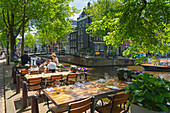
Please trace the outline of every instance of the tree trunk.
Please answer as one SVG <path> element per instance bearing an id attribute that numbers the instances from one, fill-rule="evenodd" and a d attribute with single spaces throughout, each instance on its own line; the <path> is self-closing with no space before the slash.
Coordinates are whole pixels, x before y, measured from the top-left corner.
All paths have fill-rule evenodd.
<path id="1" fill-rule="evenodd" d="M 13 32 L 10 32 L 10 54 L 11 62 L 14 54 L 14 39 Z"/>
<path id="2" fill-rule="evenodd" d="M 11 64 L 10 63 L 9 54 L 9 33 L 7 33 L 7 65 Z"/>
<path id="3" fill-rule="evenodd" d="M 14 15 L 11 11 L 11 20 L 10 31 L 11 45 L 11 52 L 10 57 L 11 55 L 10 59 L 11 57 L 11 61 L 13 61 L 13 56 L 15 52 L 15 44 L 16 40 L 15 42 L 16 36 L 14 36 L 13 31 L 14 33 L 14 28 L 13 30 L 14 24 Z"/>
<path id="4" fill-rule="evenodd" d="M 25 26 L 24 28 L 25 24 L 25 4 L 24 6 L 24 12 L 23 17 L 22 30 L 22 38 L 21 51 L 21 55 L 25 54 L 24 53 L 24 36 L 25 28 L 24 30 Z"/>

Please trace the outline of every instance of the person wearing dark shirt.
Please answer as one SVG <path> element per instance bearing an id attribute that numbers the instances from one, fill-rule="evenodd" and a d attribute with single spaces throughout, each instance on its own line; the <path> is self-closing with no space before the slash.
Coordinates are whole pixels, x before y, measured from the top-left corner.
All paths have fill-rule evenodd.
<path id="1" fill-rule="evenodd" d="M 39 67 L 41 64 L 41 62 L 39 58 L 37 58 L 36 63 L 37 66 Z"/>
<path id="2" fill-rule="evenodd" d="M 25 64 L 28 64 L 28 61 L 31 65 L 31 60 L 29 56 L 28 57 L 28 52 L 26 51 L 24 51 L 24 55 L 21 56 L 21 63 L 24 67 Z"/>

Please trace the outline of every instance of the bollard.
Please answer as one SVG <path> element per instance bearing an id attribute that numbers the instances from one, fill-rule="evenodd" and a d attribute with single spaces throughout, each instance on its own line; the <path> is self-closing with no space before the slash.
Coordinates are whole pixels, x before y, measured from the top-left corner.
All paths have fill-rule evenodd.
<path id="1" fill-rule="evenodd" d="M 14 75 L 14 67 L 12 67 L 12 78 Z"/>
<path id="2" fill-rule="evenodd" d="M 17 79 L 16 92 L 17 94 L 20 93 L 20 77 L 17 73 Z"/>
<path id="3" fill-rule="evenodd" d="M 87 73 L 85 71 L 85 75 L 83 76 L 85 76 L 85 80 L 87 80 Z"/>
<path id="4" fill-rule="evenodd" d="M 32 98 L 32 102 L 31 109 L 32 113 L 39 113 L 38 102 L 38 96 L 37 95 L 33 95 Z"/>
<path id="5" fill-rule="evenodd" d="M 16 70 L 14 70 L 13 81 L 14 84 L 16 84 Z"/>
<path id="6" fill-rule="evenodd" d="M 27 88 L 26 81 L 23 81 L 22 88 L 22 99 L 23 97 L 22 102 L 23 106 L 22 107 L 24 110 L 26 108 L 28 104 L 27 97 Z"/>

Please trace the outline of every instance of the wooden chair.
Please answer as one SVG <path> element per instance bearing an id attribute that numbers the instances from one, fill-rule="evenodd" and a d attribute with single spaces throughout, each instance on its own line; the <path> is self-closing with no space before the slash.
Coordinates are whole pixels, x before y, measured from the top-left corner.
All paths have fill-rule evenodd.
<path id="1" fill-rule="evenodd" d="M 46 73 L 52 73 L 52 71 L 47 70 Z"/>
<path id="2" fill-rule="evenodd" d="M 65 81 L 62 81 L 67 85 L 74 84 L 77 80 L 77 74 L 73 73 L 72 73 L 68 74 L 68 75 Z M 74 81 L 72 80 L 75 79 Z"/>
<path id="3" fill-rule="evenodd" d="M 20 76 L 21 74 L 21 79 L 25 79 L 24 75 L 28 74 L 29 72 L 29 70 L 27 69 L 23 69 L 22 68 L 21 72 Z"/>
<path id="4" fill-rule="evenodd" d="M 29 91 L 34 91 L 39 90 L 39 91 L 43 88 L 42 85 L 42 78 L 40 77 L 35 77 L 37 78 L 32 78 L 28 79 L 27 84 L 28 87 L 27 87 Z"/>
<path id="5" fill-rule="evenodd" d="M 55 75 L 51 75 L 51 77 L 48 81 L 47 79 L 47 84 L 51 86 L 55 86 L 55 82 L 58 81 L 61 83 L 62 82 L 62 78 L 63 78 L 62 74 L 57 74 Z"/>
<path id="6" fill-rule="evenodd" d="M 94 107 L 96 108 L 94 109 L 100 113 L 127 113 L 129 109 L 129 105 L 125 111 L 125 104 L 128 100 L 129 96 L 129 93 L 125 94 L 123 91 L 123 93 L 114 95 L 111 99 L 112 101 L 112 102 L 103 106 Z M 122 106 L 118 107 L 118 105 L 122 105 L 120 104 L 124 104 L 124 108 L 120 107 Z"/>
<path id="7" fill-rule="evenodd" d="M 45 71 L 41 69 L 40 69 L 39 72 L 39 74 L 41 74 Z"/>
<path id="8" fill-rule="evenodd" d="M 86 112 L 89 108 L 92 112 L 92 110 L 94 103 L 94 97 L 90 97 L 88 98 L 80 101 L 74 102 L 69 104 L 69 108 L 68 113 L 80 113 L 85 112 L 86 113 Z"/>
<path id="9" fill-rule="evenodd" d="M 94 103 L 94 97 L 91 97 L 84 99 L 70 103 L 69 105 L 67 104 L 63 104 L 58 106 L 50 107 L 49 106 L 48 97 L 47 99 L 47 103 L 49 110 L 45 113 L 48 113 L 50 111 L 53 113 L 62 113 L 68 111 L 68 113 L 80 113 L 84 112 L 87 113 L 85 112 L 89 109 L 92 110 Z"/>

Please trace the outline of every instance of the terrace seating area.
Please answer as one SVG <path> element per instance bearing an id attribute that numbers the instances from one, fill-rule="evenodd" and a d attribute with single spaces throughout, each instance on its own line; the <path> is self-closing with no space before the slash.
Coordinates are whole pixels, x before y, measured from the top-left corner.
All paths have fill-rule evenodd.
<path id="1" fill-rule="evenodd" d="M 59 113 L 65 112 L 74 113 L 80 113 L 86 111 L 89 113 L 99 112 L 100 113 L 105 113 L 115 111 L 112 113 L 119 113 L 116 111 L 127 111 L 130 109 L 123 109 L 126 108 L 130 108 L 123 106 L 125 107 L 119 106 L 119 107 L 116 105 L 125 104 L 128 100 L 128 94 L 124 94 L 124 87 L 128 85 L 128 84 L 122 81 L 116 81 L 118 77 L 114 78 L 101 79 L 93 81 L 89 81 L 85 78 L 87 78 L 87 71 L 85 75 L 84 72 L 77 72 L 79 71 L 73 73 L 71 70 L 55 71 L 57 72 L 53 73 L 49 71 L 40 70 L 39 68 L 34 66 L 34 67 L 27 68 L 23 68 L 21 69 L 16 67 L 16 73 L 17 77 L 13 77 L 13 79 L 16 79 L 16 91 L 20 89 L 22 89 L 22 97 L 23 99 L 22 108 L 26 109 L 28 105 L 23 102 L 28 101 L 28 99 L 27 95 L 29 95 L 30 91 L 34 91 L 34 93 L 31 97 L 36 94 L 37 98 L 41 98 L 44 103 L 46 103 L 47 108 L 46 112 Z M 117 82 L 117 84 L 120 84 L 114 87 L 110 87 L 108 86 L 113 86 L 113 82 Z M 99 101 L 100 106 L 98 106 L 98 100 L 101 100 L 101 102 L 106 104 L 101 105 Z M 111 101 L 105 101 L 102 99 L 106 98 Z M 17 85 L 21 83 L 22 83 L 22 88 Z M 24 87 L 24 82 L 26 83 Z M 30 109 L 35 109 L 32 105 L 33 108 Z M 18 77 L 20 78 L 18 81 Z M 39 108 L 35 108 L 38 109 L 39 111 Z M 83 75 L 84 77 L 81 76 Z"/>

